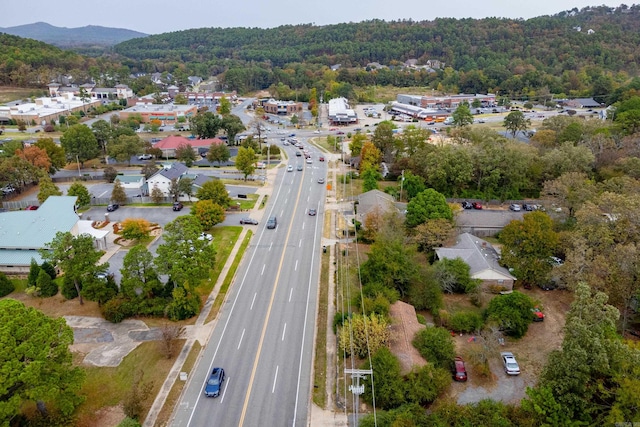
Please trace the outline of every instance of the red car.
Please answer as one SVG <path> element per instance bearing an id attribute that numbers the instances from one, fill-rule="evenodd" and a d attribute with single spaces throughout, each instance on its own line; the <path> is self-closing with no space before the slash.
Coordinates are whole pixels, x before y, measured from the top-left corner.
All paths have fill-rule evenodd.
<path id="1" fill-rule="evenodd" d="M 463 359 L 459 356 L 455 356 L 455 369 L 454 380 L 457 381 L 463 382 L 467 381 L 467 374 L 465 366 Z"/>
<path id="2" fill-rule="evenodd" d="M 319 157 L 319 161 L 322 162 L 326 161 L 325 160 L 324 157 Z"/>
<path id="3" fill-rule="evenodd" d="M 481 203 L 477 202 L 474 202 L 472 203 L 473 209 L 479 210 L 482 210 L 483 208 Z"/>
<path id="4" fill-rule="evenodd" d="M 39 206 L 34 205 L 30 205 L 25 208 L 27 210 L 37 210 Z"/>

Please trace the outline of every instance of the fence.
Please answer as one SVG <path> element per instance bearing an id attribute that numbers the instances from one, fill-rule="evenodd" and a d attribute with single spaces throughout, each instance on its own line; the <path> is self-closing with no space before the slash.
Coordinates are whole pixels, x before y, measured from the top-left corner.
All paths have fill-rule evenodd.
<path id="1" fill-rule="evenodd" d="M 23 210 L 29 206 L 34 205 L 38 205 L 37 201 L 31 200 L 20 200 L 18 201 L 6 201 L 2 202 L 2 207 L 6 210 Z M 128 197 L 123 205 L 148 204 L 155 204 L 151 197 Z M 90 202 L 90 206 L 105 206 L 111 203 L 111 198 L 97 198 L 93 197 Z M 173 198 L 169 197 L 165 197 L 159 202 L 162 204 L 169 204 L 173 203 Z"/>

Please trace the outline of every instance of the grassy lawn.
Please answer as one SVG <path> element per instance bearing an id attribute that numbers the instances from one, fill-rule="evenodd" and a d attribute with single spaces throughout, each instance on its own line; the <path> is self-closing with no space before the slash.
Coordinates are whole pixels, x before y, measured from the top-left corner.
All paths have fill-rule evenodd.
<path id="1" fill-rule="evenodd" d="M 328 252 L 322 254 L 321 265 L 318 310 L 316 326 L 317 330 L 316 341 L 316 350 L 314 368 L 314 379 L 313 400 L 319 407 L 324 408 L 326 404 L 327 355 L 327 336 L 326 332 L 327 324 L 328 307 L 329 276 L 329 268 L 330 256 L 328 247 Z"/>
<path id="2" fill-rule="evenodd" d="M 33 97 L 38 97 L 47 96 L 47 91 L 40 89 L 41 90 L 16 87 L 6 87 L 2 86 L 4 87 L 0 87 L 0 103 L 2 104 L 13 101 L 27 99 Z"/>
<path id="3" fill-rule="evenodd" d="M 225 264 L 242 230 L 242 226 L 225 226 L 227 227 L 215 228 L 212 231 L 213 240 L 212 244 L 216 252 L 216 261 L 213 267 L 208 280 L 198 287 L 198 291 L 204 302 L 214 287 Z"/>
<path id="4" fill-rule="evenodd" d="M 235 276 L 238 266 L 250 241 L 253 234 L 252 230 L 248 230 L 246 235 L 227 274 L 217 295 L 208 317 L 205 322 L 206 323 L 216 318 L 217 315 L 223 302 L 231 282 Z"/>
<path id="5" fill-rule="evenodd" d="M 258 200 L 259 196 L 259 195 L 254 193 L 252 194 L 247 194 L 247 198 L 245 199 L 234 199 L 232 200 L 232 204 L 239 203 L 240 205 L 240 209 L 243 210 L 248 210 L 253 209 Z"/>
<path id="6" fill-rule="evenodd" d="M 142 384 L 151 384 L 151 391 L 143 406 L 143 412 L 140 418 L 144 419 L 155 397 L 159 391 L 175 359 L 168 359 L 160 352 L 158 342 L 145 342 L 140 345 L 124 359 L 120 366 L 114 368 L 96 367 L 84 367 L 86 378 L 81 392 L 86 398 L 85 402 L 80 406 L 77 412 L 79 423 L 85 425 L 91 425 L 91 420 L 95 419 L 97 411 L 101 408 L 115 406 L 122 403 L 127 393 L 131 389 L 134 380 L 137 376 L 142 375 Z"/>
<path id="7" fill-rule="evenodd" d="M 178 400 L 186 383 L 177 379 L 174 383 L 168 395 L 164 405 L 159 414 L 155 425 L 167 425 L 168 422 L 176 403 Z M 189 375 L 202 349 L 200 343 L 196 340 L 193 345 L 189 354 L 182 367 L 181 372 L 185 372 Z"/>

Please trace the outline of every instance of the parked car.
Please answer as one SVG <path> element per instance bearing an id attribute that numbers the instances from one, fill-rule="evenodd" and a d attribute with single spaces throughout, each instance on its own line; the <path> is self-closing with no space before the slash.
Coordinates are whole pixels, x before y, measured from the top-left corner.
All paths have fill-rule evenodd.
<path id="1" fill-rule="evenodd" d="M 472 203 L 467 201 L 465 201 L 461 203 L 462 208 L 465 209 L 472 209 L 473 207 Z"/>
<path id="2" fill-rule="evenodd" d="M 254 225 L 258 225 L 258 221 L 252 218 L 246 217 L 241 219 L 240 220 L 240 224 L 247 224 Z"/>
<path id="3" fill-rule="evenodd" d="M 36 210 L 40 207 L 36 205 L 30 205 L 26 207 L 25 210 Z"/>
<path id="4" fill-rule="evenodd" d="M 523 203 L 523 209 L 526 211 L 532 211 L 537 210 L 537 206 L 533 204 L 529 204 L 525 203 L 524 205 Z"/>
<path id="5" fill-rule="evenodd" d="M 154 157 L 150 154 L 143 154 L 138 156 L 138 160 L 149 160 L 153 158 Z"/>
<path id="6" fill-rule="evenodd" d="M 309 209 L 308 212 L 309 216 L 316 216 L 317 212 L 316 209 Z"/>
<path id="7" fill-rule="evenodd" d="M 180 202 L 174 202 L 173 205 L 173 211 L 181 211 L 183 208 L 183 204 Z"/>
<path id="8" fill-rule="evenodd" d="M 511 352 L 501 352 L 501 356 L 503 364 L 505 371 L 508 375 L 520 375 L 520 369 L 518 364 L 514 356 Z"/>
<path id="9" fill-rule="evenodd" d="M 275 229 L 277 225 L 277 219 L 274 215 L 267 220 L 267 224 L 266 225 L 267 229 Z"/>
<path id="10" fill-rule="evenodd" d="M 484 209 L 483 208 L 482 204 L 478 202 L 473 202 L 472 205 L 473 209 L 480 210 Z"/>
<path id="11" fill-rule="evenodd" d="M 521 207 L 519 204 L 511 204 L 509 208 L 512 211 L 517 212 L 521 211 L 522 208 Z"/>
<path id="12" fill-rule="evenodd" d="M 218 397 L 220 394 L 222 384 L 225 378 L 224 370 L 223 368 L 215 367 L 210 375 L 205 387 L 204 394 L 208 397 Z"/>
<path id="13" fill-rule="evenodd" d="M 536 322 L 540 322 L 544 321 L 545 316 L 543 312 L 541 311 L 539 307 L 535 307 L 532 309 L 533 315 L 533 321 Z"/>
<path id="14" fill-rule="evenodd" d="M 114 203 L 113 204 L 109 204 L 107 207 L 107 211 L 110 212 L 112 212 L 118 209 L 119 207 L 119 205 Z"/>
<path id="15" fill-rule="evenodd" d="M 296 152 L 296 156 L 301 157 L 302 155 L 302 153 L 298 151 Z"/>
<path id="16" fill-rule="evenodd" d="M 454 366 L 454 380 L 457 381 L 463 382 L 467 381 L 467 374 L 464 362 L 462 358 L 463 357 L 457 356 L 455 357 Z"/>

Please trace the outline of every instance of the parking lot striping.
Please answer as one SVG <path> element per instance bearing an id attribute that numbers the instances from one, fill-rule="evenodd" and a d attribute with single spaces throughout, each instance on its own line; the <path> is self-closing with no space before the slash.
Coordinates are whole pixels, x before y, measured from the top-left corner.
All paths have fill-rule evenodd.
<path id="1" fill-rule="evenodd" d="M 283 342 L 285 337 L 287 324 L 285 322 L 282 334 L 281 342 L 282 340 Z"/>
<path id="2" fill-rule="evenodd" d="M 288 302 L 291 302 L 292 295 L 293 289 L 292 287 L 290 290 L 290 292 Z"/>
<path id="3" fill-rule="evenodd" d="M 104 195 L 108 193 L 108 189 L 107 191 L 105 191 L 98 196 L 98 198 L 102 198 Z"/>
<path id="4" fill-rule="evenodd" d="M 276 370 L 273 383 L 272 392 L 273 394 L 275 391 L 275 389 L 277 381 L 278 374 L 279 368 L 279 364 L 276 368 Z"/>
<path id="5" fill-rule="evenodd" d="M 241 346 L 241 345 L 245 332 L 246 329 L 243 329 L 238 345 L 237 349 L 239 350 Z"/>

